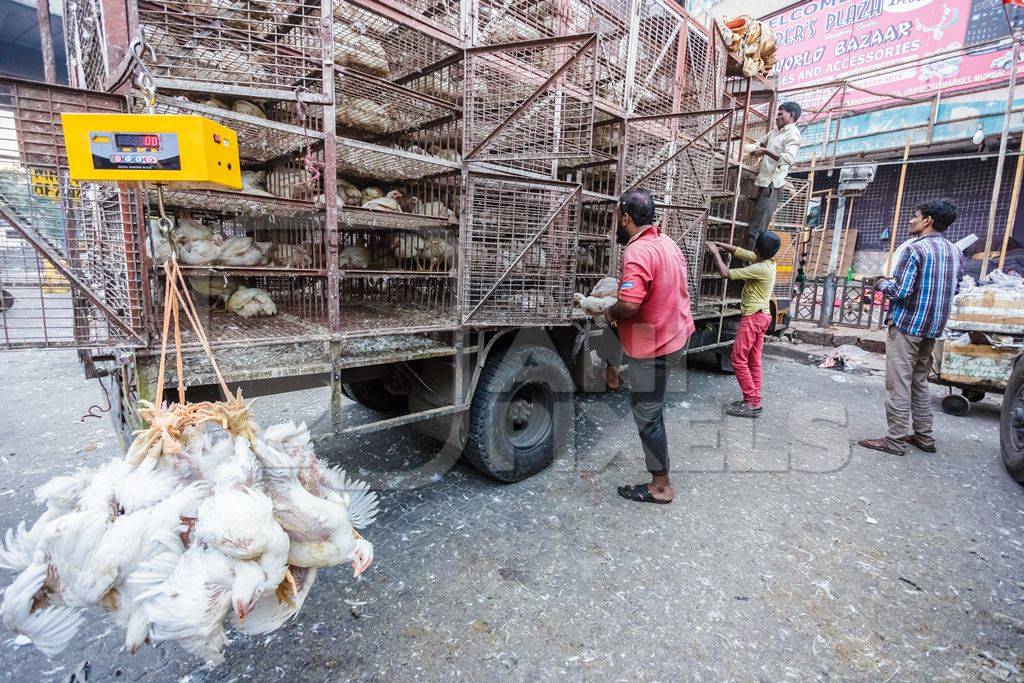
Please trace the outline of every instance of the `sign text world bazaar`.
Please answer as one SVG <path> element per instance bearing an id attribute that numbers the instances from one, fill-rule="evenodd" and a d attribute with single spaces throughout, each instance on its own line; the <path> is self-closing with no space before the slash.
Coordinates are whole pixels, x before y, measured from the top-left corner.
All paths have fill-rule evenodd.
<path id="1" fill-rule="evenodd" d="M 778 39 L 779 90 L 791 90 L 803 86 L 847 79 L 854 75 L 894 66 L 960 47 L 978 46 L 1008 35 L 1008 28 L 1000 0 L 814 0 L 790 6 L 766 19 Z M 928 62 L 855 80 L 858 86 L 908 98 L 926 97 L 938 90 L 961 89 L 1007 79 L 1012 56 L 1009 48 L 979 48 L 978 52 Z M 850 90 L 846 95 L 845 105 L 855 108 L 884 103 L 884 98 Z"/>

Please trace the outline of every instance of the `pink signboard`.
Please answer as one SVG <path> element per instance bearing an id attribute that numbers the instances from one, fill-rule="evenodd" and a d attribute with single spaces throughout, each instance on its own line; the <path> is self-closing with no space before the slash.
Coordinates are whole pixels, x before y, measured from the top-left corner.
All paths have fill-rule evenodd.
<path id="1" fill-rule="evenodd" d="M 892 67 L 956 48 L 978 46 L 1009 35 L 1000 0 L 810 0 L 787 8 L 765 19 L 777 38 L 779 89 L 784 90 L 845 79 L 885 67 Z M 979 52 L 916 64 L 882 74 L 856 79 L 855 85 L 874 91 L 909 98 L 925 98 L 939 90 L 956 90 L 1007 79 L 1012 58 L 1009 48 L 996 50 L 979 48 Z M 855 108 L 884 104 L 887 98 L 851 91 L 846 92 L 845 106 Z"/>

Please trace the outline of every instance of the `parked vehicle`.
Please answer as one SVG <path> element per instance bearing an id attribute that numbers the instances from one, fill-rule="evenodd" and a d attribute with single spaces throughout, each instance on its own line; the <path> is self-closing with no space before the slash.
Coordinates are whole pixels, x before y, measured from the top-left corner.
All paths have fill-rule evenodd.
<path id="1" fill-rule="evenodd" d="M 738 241 L 752 203 L 751 172 L 740 164 L 743 142 L 768 132 L 775 104 L 774 84 L 757 77 L 725 77 L 728 54 L 719 35 L 667 0 L 635 0 L 614 7 L 573 0 L 568 14 L 553 0 L 522 6 L 474 0 L 468 16 L 418 4 L 301 0 L 283 23 L 256 12 L 224 21 L 224 30 L 209 30 L 209 18 L 182 2 L 68 2 L 73 89 L 3 80 L 0 101 L 38 129 L 32 139 L 20 134 L 17 165 L 27 177 L 41 167 L 53 170 L 67 238 L 63 248 L 38 237 L 40 227 L 13 190 L 0 195 L 0 218 L 60 267 L 74 294 L 74 324 L 68 338 L 39 344 L 82 348 L 87 374 L 100 378 L 112 399 L 115 425 L 126 438 L 139 425 L 134 407 L 139 399 L 155 400 L 156 381 L 163 272 L 157 261 L 174 249 L 207 318 L 203 321 L 225 378 L 249 396 L 329 385 L 330 417 L 336 433 L 351 435 L 413 423 L 498 480 L 517 481 L 547 466 L 570 425 L 572 395 L 587 386 L 593 323 L 573 306 L 573 293 L 587 293 L 600 278 L 618 271 L 619 250 L 614 241 L 618 194 L 630 187 L 645 186 L 657 194 L 661 226 L 687 254 L 696 330 L 688 351 L 713 354 L 725 367 L 738 319 L 739 284 L 721 280 L 705 259 L 704 240 Z M 151 186 L 70 183 L 60 154 L 59 113 L 67 111 L 144 111 L 146 102 L 133 85 L 137 53 L 155 78 L 157 112 L 202 114 L 238 132 L 244 189 L 240 192 L 168 186 L 163 203 L 175 226 L 170 243 L 150 227 L 157 208 Z M 194 400 L 213 394 L 215 379 L 190 330 L 186 334 L 185 381 Z M 371 424 L 348 425 L 341 418 L 344 396 L 380 414 Z M 133 49 L 131 39 L 140 35 L 147 49 Z"/>

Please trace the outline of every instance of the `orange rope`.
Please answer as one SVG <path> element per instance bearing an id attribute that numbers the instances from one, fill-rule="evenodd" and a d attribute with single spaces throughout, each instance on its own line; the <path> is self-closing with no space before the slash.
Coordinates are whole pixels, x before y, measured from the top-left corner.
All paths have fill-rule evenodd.
<path id="1" fill-rule="evenodd" d="M 209 360 L 226 400 L 231 400 L 232 397 L 214 356 L 213 351 L 192 299 L 180 268 L 175 260 L 171 259 L 164 263 L 164 267 L 166 278 L 164 296 L 164 312 L 156 398 L 157 405 L 162 404 L 165 380 L 167 347 L 170 335 L 170 324 L 173 316 L 176 360 L 178 399 L 180 404 L 185 404 L 185 389 L 180 314 L 179 307 L 184 310 L 185 316 L 195 333 Z"/>
<path id="2" fill-rule="evenodd" d="M 183 276 L 179 268 L 175 267 L 179 287 L 182 294 L 182 298 L 185 303 L 183 307 L 187 317 L 195 332 L 206 354 L 220 386 L 224 394 L 226 400 L 231 400 L 232 396 L 221 373 L 204 328 L 199 321 L 198 311 L 196 310 Z"/>
<path id="3" fill-rule="evenodd" d="M 168 304 L 171 288 L 171 281 L 169 277 L 165 280 L 164 301 L 164 317 L 163 321 L 161 350 L 158 374 L 158 380 L 155 401 L 158 406 L 162 401 L 162 397 L 164 386 L 166 350 L 171 312 L 171 308 Z"/>

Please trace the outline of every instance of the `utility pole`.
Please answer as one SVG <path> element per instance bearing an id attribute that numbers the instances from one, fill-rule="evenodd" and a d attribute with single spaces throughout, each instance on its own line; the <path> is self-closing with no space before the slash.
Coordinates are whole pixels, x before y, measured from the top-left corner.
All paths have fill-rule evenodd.
<path id="1" fill-rule="evenodd" d="M 846 197 L 840 194 L 838 200 L 828 268 L 823 287 L 821 308 L 819 320 L 819 327 L 826 328 L 831 326 L 834 310 L 834 304 L 836 288 L 836 270 L 838 265 L 839 249 L 845 224 Z"/>

